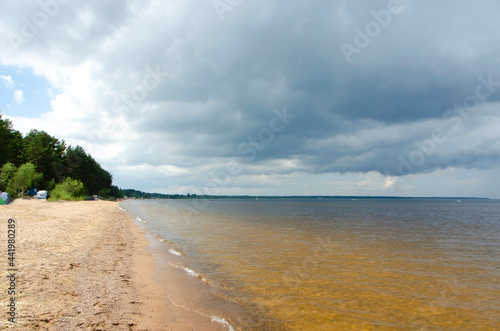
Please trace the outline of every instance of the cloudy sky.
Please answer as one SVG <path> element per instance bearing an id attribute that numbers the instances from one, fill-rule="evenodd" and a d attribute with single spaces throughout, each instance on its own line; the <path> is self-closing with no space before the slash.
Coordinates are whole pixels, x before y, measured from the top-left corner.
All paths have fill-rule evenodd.
<path id="1" fill-rule="evenodd" d="M 119 187 L 167 193 L 293 195 L 475 196 L 500 198 L 500 44 L 500 3 L 495 0 L 470 1 L 462 0 L 365 1 L 189 0 L 150 1 L 128 0 L 91 1 L 45 0 L 3 2 L 0 14 L 0 110 L 23 134 L 36 127 L 69 143 L 83 146 L 113 177 Z"/>

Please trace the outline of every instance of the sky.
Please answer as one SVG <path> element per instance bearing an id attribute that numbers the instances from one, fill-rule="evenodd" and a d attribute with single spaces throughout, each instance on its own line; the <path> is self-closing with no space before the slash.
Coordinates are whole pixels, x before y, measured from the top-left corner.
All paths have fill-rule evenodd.
<path id="1" fill-rule="evenodd" d="M 44 0 L 5 2 L 0 13 L 0 111 L 23 135 L 36 127 L 70 144 L 83 146 L 112 175 L 116 186 L 150 192 L 192 194 L 446 196 L 462 196 L 500 198 L 500 44 L 499 1 L 483 0 L 479 3 L 464 0 L 316 1 L 239 0 L 101 1 Z"/>

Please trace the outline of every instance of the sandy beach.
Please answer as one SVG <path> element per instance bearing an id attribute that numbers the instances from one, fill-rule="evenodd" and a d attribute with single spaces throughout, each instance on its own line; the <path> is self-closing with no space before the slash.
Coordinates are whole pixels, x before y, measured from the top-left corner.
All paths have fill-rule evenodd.
<path id="1" fill-rule="evenodd" d="M 146 249 L 148 241 L 129 215 L 119 209 L 118 203 L 101 201 L 65 202 L 47 202 L 43 200 L 27 200 L 19 199 L 9 205 L 0 207 L 0 240 L 2 255 L 0 259 L 0 269 L 3 275 L 9 275 L 8 246 L 7 238 L 9 218 L 15 220 L 15 295 L 9 295 L 10 278 L 3 276 L 0 282 L 0 330 L 15 326 L 8 321 L 10 300 L 14 296 L 16 330 L 78 330 L 220 330 L 222 325 L 176 306 L 167 299 L 166 290 L 151 278 L 155 270 L 154 258 Z"/>

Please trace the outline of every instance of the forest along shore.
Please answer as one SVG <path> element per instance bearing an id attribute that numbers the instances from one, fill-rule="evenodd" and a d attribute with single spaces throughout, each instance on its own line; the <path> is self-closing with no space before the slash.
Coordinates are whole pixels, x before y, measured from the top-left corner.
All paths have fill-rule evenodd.
<path id="1" fill-rule="evenodd" d="M 22 329 L 74 329 L 79 328 L 129 330 L 220 330 L 220 325 L 200 316 L 177 307 L 166 298 L 165 290 L 150 277 L 155 270 L 154 257 L 144 249 L 148 246 L 148 241 L 129 215 L 119 210 L 118 203 L 102 201 L 54 202 L 18 199 L 14 203 L 0 208 L 0 240 L 3 256 L 0 260 L 0 270 L 6 274 L 9 268 L 7 232 L 10 218 L 15 221 L 15 249 L 16 283 L 15 293 L 8 294 L 10 279 L 2 277 L 0 283 L 0 329 L 11 327 L 8 303 L 14 298 L 16 327 Z"/>

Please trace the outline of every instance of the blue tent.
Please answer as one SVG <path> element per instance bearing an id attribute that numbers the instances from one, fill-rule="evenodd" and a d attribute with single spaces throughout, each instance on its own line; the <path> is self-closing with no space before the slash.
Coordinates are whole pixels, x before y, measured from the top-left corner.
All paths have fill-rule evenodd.
<path id="1" fill-rule="evenodd" d="M 10 195 L 6 192 L 2 192 L 1 194 L 0 192 L 0 205 L 4 204 L 8 204 L 13 201 L 13 200 Z"/>
<path id="2" fill-rule="evenodd" d="M 31 196 L 33 197 L 34 195 L 35 197 L 38 191 L 38 189 L 36 188 L 31 189 L 27 190 L 27 195 Z"/>

